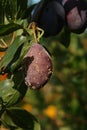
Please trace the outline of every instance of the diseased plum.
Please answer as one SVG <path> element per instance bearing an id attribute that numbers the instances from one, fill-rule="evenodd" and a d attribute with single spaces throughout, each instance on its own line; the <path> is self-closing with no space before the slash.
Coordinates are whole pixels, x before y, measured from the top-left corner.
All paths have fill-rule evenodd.
<path id="1" fill-rule="evenodd" d="M 49 54 L 42 45 L 41 45 L 37 43 L 33 44 L 25 56 L 23 60 L 23 64 L 24 76 L 25 84 L 31 88 L 34 89 L 38 89 L 42 87 L 46 84 L 50 77 L 52 73 L 52 63 L 51 58 Z"/>
<path id="2" fill-rule="evenodd" d="M 61 30 L 64 24 L 65 16 L 65 12 L 63 6 L 56 0 L 43 0 L 45 1 L 41 1 L 35 8 L 32 13 L 32 21 L 36 22 L 38 25 L 38 27 L 42 28 L 44 31 L 44 37 L 47 37 L 57 35 Z"/>
<path id="3" fill-rule="evenodd" d="M 86 30 L 87 24 L 87 2 L 86 2 L 82 0 L 62 0 L 62 3 L 64 7 L 66 15 L 66 23 L 67 27 L 71 30 L 69 31 L 79 34 L 83 32 L 84 32 L 85 28 Z"/>

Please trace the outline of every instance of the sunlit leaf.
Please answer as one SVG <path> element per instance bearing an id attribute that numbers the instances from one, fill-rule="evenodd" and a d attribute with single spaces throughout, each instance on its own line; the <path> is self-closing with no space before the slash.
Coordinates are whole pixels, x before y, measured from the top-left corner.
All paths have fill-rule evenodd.
<path id="1" fill-rule="evenodd" d="M 0 65 L 0 69 L 8 65 L 14 57 L 14 56 L 16 52 L 20 45 L 21 46 L 26 40 L 26 38 L 22 36 L 23 37 L 19 36 L 17 37 L 16 37 L 13 43 L 14 44 L 11 44 L 9 48 L 7 50 L 4 57 L 3 58 Z"/>

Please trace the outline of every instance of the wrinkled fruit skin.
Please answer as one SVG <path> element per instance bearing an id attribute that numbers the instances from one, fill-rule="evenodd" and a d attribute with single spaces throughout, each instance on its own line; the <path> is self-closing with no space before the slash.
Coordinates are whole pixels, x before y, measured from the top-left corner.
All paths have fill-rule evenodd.
<path id="1" fill-rule="evenodd" d="M 56 35 L 60 32 L 64 25 L 65 16 L 65 12 L 63 7 L 58 1 L 54 0 L 48 1 L 50 0 L 46 0 L 46 2 L 45 0 L 43 4 L 43 1 L 38 4 L 33 11 L 32 16 L 32 21 L 36 22 L 38 26 L 39 27 L 43 29 L 44 31 L 44 37 L 47 37 Z"/>
<path id="2" fill-rule="evenodd" d="M 42 45 L 36 43 L 34 44 L 33 44 L 27 53 L 24 58 L 23 63 L 24 76 L 25 84 L 28 86 L 32 89 L 38 89 L 42 87 L 46 84 L 50 77 L 52 73 L 52 64 L 50 55 L 48 53 Z"/>
<path id="3" fill-rule="evenodd" d="M 66 23 L 67 27 L 71 30 L 69 31 L 79 34 L 83 32 L 84 32 L 85 28 L 86 30 L 87 24 L 87 2 L 85 2 L 81 0 L 62 0 L 62 3 L 64 7 L 66 15 Z"/>

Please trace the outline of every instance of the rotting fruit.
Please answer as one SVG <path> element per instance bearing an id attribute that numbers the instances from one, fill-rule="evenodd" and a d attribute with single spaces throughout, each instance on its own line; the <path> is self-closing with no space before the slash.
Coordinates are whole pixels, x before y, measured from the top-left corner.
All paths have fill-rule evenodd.
<path id="1" fill-rule="evenodd" d="M 24 76 L 25 84 L 31 88 L 32 89 L 38 89 L 44 86 L 47 82 L 52 74 L 52 63 L 51 58 L 49 54 L 42 45 L 38 44 L 39 43 L 34 43 L 29 50 L 25 56 L 23 60 L 23 66 Z"/>

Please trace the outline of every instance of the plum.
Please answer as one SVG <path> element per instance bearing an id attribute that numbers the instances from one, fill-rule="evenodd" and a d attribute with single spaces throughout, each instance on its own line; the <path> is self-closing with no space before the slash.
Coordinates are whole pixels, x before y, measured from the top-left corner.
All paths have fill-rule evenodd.
<path id="1" fill-rule="evenodd" d="M 31 47 L 27 53 L 24 57 L 23 62 L 23 67 L 24 77 L 25 83 L 28 87 L 29 85 L 29 88 L 34 89 L 38 89 L 44 86 L 47 82 L 52 74 L 52 67 L 53 69 L 52 64 L 51 57 L 44 47 L 41 45 L 37 43 L 34 43 Z"/>
<path id="2" fill-rule="evenodd" d="M 67 27 L 71 30 L 69 31 L 79 34 L 83 32 L 84 32 L 85 28 L 86 30 L 87 24 L 87 2 L 80 0 L 62 0 L 62 3 L 64 7 L 66 15 L 66 23 Z"/>
<path id="3" fill-rule="evenodd" d="M 47 37 L 56 35 L 60 32 L 63 27 L 65 18 L 65 12 L 63 6 L 56 0 L 45 0 L 43 1 L 42 1 L 37 5 L 33 11 L 32 16 L 32 21 L 36 22 L 40 28 L 42 28 L 44 31 L 44 37 Z"/>

